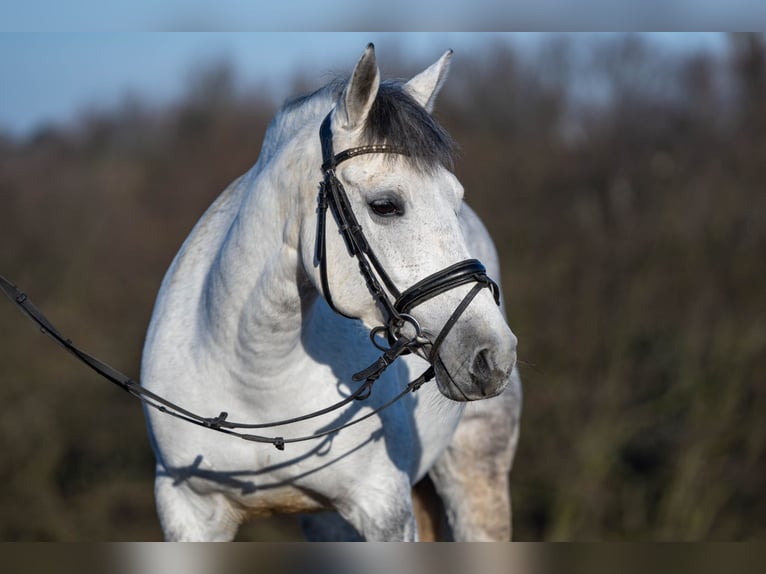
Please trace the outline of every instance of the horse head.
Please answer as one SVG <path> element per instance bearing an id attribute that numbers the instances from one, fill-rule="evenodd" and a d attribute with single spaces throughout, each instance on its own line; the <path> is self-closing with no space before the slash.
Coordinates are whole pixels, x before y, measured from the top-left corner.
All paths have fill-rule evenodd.
<path id="1" fill-rule="evenodd" d="M 447 75 L 452 51 L 446 53 L 434 64 L 407 82 L 381 82 L 372 44 L 365 51 L 349 79 L 335 95 L 334 106 L 323 122 L 320 144 L 324 153 L 318 210 L 315 192 L 305 207 L 304 220 L 314 222 L 331 192 L 342 195 L 342 206 L 332 205 L 336 227 L 332 222 L 302 225 L 300 256 L 310 281 L 338 313 L 360 319 L 371 330 L 382 323 L 392 325 L 391 315 L 406 315 L 406 326 L 399 322 L 402 329 L 417 329 L 427 343 L 417 351 L 433 365 L 441 394 L 458 402 L 497 396 L 505 388 L 516 359 L 516 341 L 497 303 L 496 285 L 483 274 L 483 266 L 474 260 L 460 223 L 464 189 L 451 170 L 453 143 L 431 115 L 435 99 Z M 368 248 L 369 275 L 361 271 L 353 257 Z M 473 289 L 478 281 L 491 289 Z M 450 273 L 457 277 L 450 284 Z"/>

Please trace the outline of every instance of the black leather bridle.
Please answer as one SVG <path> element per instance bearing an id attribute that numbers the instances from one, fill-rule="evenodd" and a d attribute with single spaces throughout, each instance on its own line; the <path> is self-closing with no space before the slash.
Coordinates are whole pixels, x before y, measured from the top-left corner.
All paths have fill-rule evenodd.
<path id="1" fill-rule="evenodd" d="M 361 273 L 373 297 L 381 306 L 385 315 L 385 325 L 371 329 L 370 336 L 373 344 L 384 353 L 372 365 L 352 376 L 354 381 L 364 381 L 354 392 L 328 407 L 296 417 L 267 423 L 244 423 L 229 421 L 227 411 L 213 417 L 205 417 L 187 409 L 149 390 L 119 371 L 76 346 L 60 332 L 17 286 L 0 275 L 0 290 L 47 335 L 89 367 L 139 400 L 147 406 L 189 423 L 252 442 L 268 443 L 283 451 L 286 443 L 295 443 L 326 437 L 374 416 L 434 377 L 433 363 L 445 337 L 481 289 L 488 287 L 499 305 L 499 288 L 487 275 L 484 267 L 476 258 L 461 261 L 423 279 L 403 292 L 399 291 L 372 250 L 355 216 L 345 191 L 335 172 L 338 164 L 357 155 L 372 153 L 390 153 L 406 155 L 401 149 L 386 145 L 367 145 L 349 149 L 334 155 L 330 123 L 331 113 L 322 122 L 320 131 L 323 159 L 322 169 L 324 177 L 320 186 L 316 246 L 316 257 L 319 265 L 324 296 L 331 308 L 342 315 L 334 304 L 329 286 L 325 244 L 326 210 L 330 207 L 350 255 L 358 260 Z M 423 354 L 431 366 L 386 403 L 351 421 L 307 435 L 295 437 L 267 436 L 248 433 L 242 430 L 273 428 L 312 419 L 336 410 L 353 401 L 367 398 L 375 382 L 390 364 L 405 353 L 421 351 L 430 345 L 430 352 Z M 423 334 L 417 321 L 408 313 L 415 307 L 447 291 L 471 282 L 476 283 L 453 312 L 433 341 Z M 414 328 L 415 336 L 407 337 L 402 331 L 408 323 Z M 380 335 L 386 336 L 390 345 L 386 347 L 376 338 Z M 381 286 L 378 276 L 386 286 L 388 293 Z"/>
<path id="2" fill-rule="evenodd" d="M 384 315 L 384 325 L 372 329 L 370 335 L 373 344 L 385 353 L 372 365 L 352 377 L 355 381 L 375 379 L 400 355 L 431 346 L 425 357 L 431 365 L 429 378 L 433 376 L 433 365 L 444 339 L 471 302 L 484 287 L 490 289 L 498 306 L 500 293 L 497 285 L 487 274 L 484 265 L 476 259 L 463 260 L 428 276 L 401 293 L 379 260 L 367 239 L 354 213 L 346 191 L 336 174 L 336 168 L 342 162 L 363 154 L 381 153 L 407 155 L 403 149 L 385 144 L 359 146 L 334 154 L 331 127 L 332 111 L 323 120 L 320 128 L 323 180 L 320 185 L 317 214 L 316 261 L 319 266 L 323 294 L 328 304 L 336 313 L 347 316 L 335 306 L 329 285 L 326 250 L 326 214 L 328 206 L 333 215 L 350 257 L 357 259 L 360 272 L 373 298 L 380 306 Z M 476 283 L 455 309 L 435 339 L 431 340 L 423 334 L 417 320 L 409 313 L 413 308 L 443 293 L 468 283 Z M 414 327 L 415 337 L 408 337 L 401 332 L 407 323 Z M 390 343 L 390 347 L 383 347 L 377 340 L 377 335 L 385 335 Z"/>

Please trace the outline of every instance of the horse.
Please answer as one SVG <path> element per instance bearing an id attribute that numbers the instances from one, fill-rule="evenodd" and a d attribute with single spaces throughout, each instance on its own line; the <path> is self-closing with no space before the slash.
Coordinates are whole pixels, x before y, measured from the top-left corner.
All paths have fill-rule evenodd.
<path id="1" fill-rule="evenodd" d="M 381 80 L 373 45 L 369 44 L 348 79 L 335 80 L 311 94 L 286 103 L 269 123 L 256 165 L 228 186 L 196 223 L 168 269 L 157 296 L 142 355 L 141 383 L 147 391 L 184 405 L 185 412 L 222 413 L 195 427 L 144 405 L 149 437 L 156 459 L 155 502 L 164 538 L 176 541 L 232 541 L 243 521 L 276 513 L 299 513 L 305 537 L 316 540 L 418 541 L 419 537 L 412 486 L 428 475 L 441 499 L 451 537 L 456 540 L 509 540 L 511 516 L 508 479 L 518 436 L 521 390 L 516 363 L 516 338 L 507 324 L 498 286 L 498 254 L 484 225 L 463 199 L 464 190 L 451 170 L 454 143 L 432 115 L 435 99 L 447 76 L 452 50 L 409 81 Z M 234 420 L 279 421 L 279 436 L 228 433 L 260 426 L 230 423 Z"/>

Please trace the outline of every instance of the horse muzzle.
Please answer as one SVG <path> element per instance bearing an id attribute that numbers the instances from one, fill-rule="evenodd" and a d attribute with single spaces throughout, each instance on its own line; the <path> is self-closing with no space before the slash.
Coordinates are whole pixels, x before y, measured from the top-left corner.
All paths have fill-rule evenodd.
<path id="1" fill-rule="evenodd" d="M 457 401 L 470 401 L 490 398 L 503 392 L 508 383 L 516 361 L 516 353 L 517 339 L 507 327 L 504 332 L 491 339 L 468 348 L 456 342 L 454 346 L 448 341 L 433 362 L 437 384 L 441 393 L 448 398 Z"/>

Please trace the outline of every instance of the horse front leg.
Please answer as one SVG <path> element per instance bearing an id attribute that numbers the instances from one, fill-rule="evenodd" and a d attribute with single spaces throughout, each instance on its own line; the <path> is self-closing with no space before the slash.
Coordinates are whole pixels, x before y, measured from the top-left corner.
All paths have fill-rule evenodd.
<path id="1" fill-rule="evenodd" d="M 387 500 L 367 501 L 374 504 L 364 504 L 356 506 L 351 513 L 344 517 L 360 534 L 365 541 L 387 542 L 391 541 L 406 542 L 414 542 L 418 540 L 418 530 L 413 508 L 409 484 L 407 484 L 407 488 L 398 495 Z"/>
<path id="2" fill-rule="evenodd" d="M 367 481 L 353 488 L 353 498 L 335 502 L 339 513 L 324 513 L 305 515 L 301 517 L 301 525 L 306 539 L 314 541 L 394 541 L 412 542 L 418 540 L 418 529 L 414 513 L 408 476 L 400 472 L 396 477 L 378 473 L 370 473 L 378 478 L 373 482 Z"/>
<path id="3" fill-rule="evenodd" d="M 301 525 L 305 538 L 311 541 L 334 542 L 374 541 L 383 542 L 397 541 L 406 542 L 414 542 L 418 540 L 418 528 L 411 504 L 408 509 L 390 508 L 385 512 L 377 511 L 371 514 L 361 509 L 356 509 L 349 518 L 355 522 L 357 527 L 338 513 L 325 513 L 301 516 Z"/>
<path id="4" fill-rule="evenodd" d="M 165 470 L 159 469 L 155 481 L 155 497 L 158 516 L 166 541 L 188 542 L 229 541 L 233 540 L 238 530 L 241 518 L 222 493 L 199 494 L 186 483 L 178 484 Z"/>
<path id="5" fill-rule="evenodd" d="M 442 501 L 453 540 L 460 541 L 494 541 L 511 540 L 512 530 L 509 478 L 518 439 L 521 404 L 521 387 L 518 372 L 514 370 L 507 389 L 498 397 L 468 405 L 451 443 L 428 473 Z"/>

